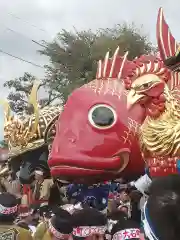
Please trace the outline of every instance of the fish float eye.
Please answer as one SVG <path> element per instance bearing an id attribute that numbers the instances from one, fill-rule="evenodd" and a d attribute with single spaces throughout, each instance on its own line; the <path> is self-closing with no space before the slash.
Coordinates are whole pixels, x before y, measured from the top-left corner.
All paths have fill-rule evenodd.
<path id="1" fill-rule="evenodd" d="M 89 123 L 90 121 L 91 125 L 97 128 L 102 129 L 106 129 L 111 127 L 115 124 L 117 119 L 117 115 L 114 109 L 111 107 L 107 105 L 103 104 L 99 104 L 91 108 L 88 115 Z"/>

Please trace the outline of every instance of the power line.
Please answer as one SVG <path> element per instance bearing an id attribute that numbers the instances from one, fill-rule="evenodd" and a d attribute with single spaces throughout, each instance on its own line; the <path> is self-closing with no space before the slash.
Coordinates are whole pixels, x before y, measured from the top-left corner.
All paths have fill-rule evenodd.
<path id="1" fill-rule="evenodd" d="M 24 59 L 20 57 L 14 55 L 1 49 L 0 48 L 0 52 L 7 55 L 11 57 L 27 63 L 32 65 L 36 67 L 44 69 L 44 67 L 40 65 L 30 61 Z M 35 40 L 32 39 L 19 32 L 5 26 L 6 28 L 6 30 L 13 32 L 22 36 L 30 40 L 34 43 L 44 48 L 46 48 L 48 47 L 44 45 Z M 8 15 L 10 15 L 15 18 L 22 21 L 27 24 L 28 24 L 37 29 L 44 32 L 49 33 L 44 29 L 40 28 L 37 26 L 25 20 L 14 14 L 10 12 L 7 12 Z M 60 54 L 56 53 L 54 53 L 58 55 Z"/>
<path id="2" fill-rule="evenodd" d="M 44 48 L 48 48 L 46 46 L 42 44 L 35 40 L 34 40 L 27 36 L 15 30 L 8 27 L 6 27 L 6 30 L 10 31 L 18 35 L 20 35 L 25 38 L 26 38 L 36 44 Z"/>
<path id="3" fill-rule="evenodd" d="M 28 24 L 33 27 L 41 31 L 46 32 L 51 39 L 53 38 L 51 37 L 50 36 L 50 35 L 48 31 L 44 29 L 39 27 L 36 25 L 35 25 L 28 21 L 18 16 L 11 12 L 7 11 L 7 14 L 19 20 L 20 20 L 25 23 Z M 45 46 L 42 44 L 34 40 L 30 40 L 32 41 L 40 46 L 47 48 L 47 46 Z M 18 32 L 12 29 L 8 28 L 6 29 L 8 29 L 19 34 L 21 34 L 21 35 L 26 37 L 26 36 L 21 33 Z M 56 41 L 56 38 L 54 38 L 55 42 L 57 42 L 58 45 L 57 39 Z M 27 37 L 28 38 L 30 39 L 31 38 Z"/>
<path id="4" fill-rule="evenodd" d="M 61 56 L 58 52 L 57 53 L 55 49 L 51 49 L 47 46 L 43 44 L 38 42 L 39 41 L 34 40 L 27 36 L 15 30 L 5 26 L 6 28 L 6 30 L 10 31 L 16 34 L 20 35 L 25 38 L 26 38 L 39 46 L 51 51 L 52 52 L 54 52 L 52 53 L 58 56 Z"/>
<path id="5" fill-rule="evenodd" d="M 33 24 L 26 20 L 18 16 L 13 13 L 8 11 L 7 14 L 13 17 L 14 18 L 15 18 L 22 21 L 27 24 L 28 24 L 37 29 L 43 32 L 49 33 L 45 30 L 46 29 L 41 28 L 34 24 Z"/>
<path id="6" fill-rule="evenodd" d="M 39 41 L 34 40 L 27 36 L 15 30 L 8 27 L 3 24 L 5 26 L 6 30 L 13 32 L 16 34 L 18 34 L 25 38 L 29 39 L 29 40 L 43 48 L 51 50 L 53 53 L 53 54 L 61 56 L 59 53 L 57 53 L 55 49 L 50 49 L 46 46 L 44 44 L 37 42 Z M 27 24 L 31 25 L 31 26 L 36 28 L 41 31 L 45 32 L 49 35 L 48 31 L 44 30 L 46 29 L 40 28 L 37 26 L 25 20 L 18 16 L 13 13 L 9 12 L 7 12 L 7 14 L 12 16 L 13 17 L 26 23 Z M 56 38 L 55 41 L 57 44 L 58 45 L 59 45 L 56 41 Z"/>
<path id="7" fill-rule="evenodd" d="M 16 34 L 20 35 L 25 38 L 26 38 L 36 44 L 39 45 L 39 46 L 49 50 L 53 52 L 53 54 L 60 56 L 62 56 L 58 53 L 57 53 L 55 49 L 48 49 L 50 48 L 42 44 L 35 40 L 34 40 L 27 36 L 19 32 L 4 25 L 6 30 L 10 31 Z M 34 63 L 21 58 L 13 55 L 9 53 L 5 52 L 3 53 L 6 54 L 10 56 L 18 59 L 31 64 L 38 67 L 43 68 L 43 67 L 39 65 Z M 52 61 L 55 63 L 58 63 L 56 62 Z M 0 52 L 2 52 L 1 50 Z"/>
<path id="8" fill-rule="evenodd" d="M 32 62 L 19 57 L 11 54 L 12 53 L 5 52 L 4 50 L 0 49 L 0 52 L 7 55 L 11 57 L 19 60 L 30 64 L 36 67 L 38 67 L 44 69 L 44 67 L 35 63 Z"/>
<path id="9" fill-rule="evenodd" d="M 48 47 L 42 44 L 35 40 L 34 40 L 27 36 L 15 30 L 8 27 L 3 24 L 5 26 L 6 30 L 10 31 L 16 34 L 20 35 L 25 38 L 29 39 L 29 40 L 43 48 L 48 49 Z M 37 67 L 45 69 L 44 68 L 44 67 L 32 62 L 19 57 L 11 54 L 11 53 L 6 52 L 1 49 L 0 48 L 0 52 L 5 54 L 13 58 L 15 58 L 19 60 L 30 64 Z M 9 12 L 7 12 L 7 14 L 12 16 L 13 17 L 26 23 L 27 24 L 31 25 L 32 27 L 36 28 L 41 31 L 48 33 L 45 29 L 40 28 L 37 26 L 21 18 L 13 13 Z M 56 55 L 59 55 L 60 57 L 60 54 L 56 52 L 56 50 L 52 49 L 54 50 L 50 50 Z"/>

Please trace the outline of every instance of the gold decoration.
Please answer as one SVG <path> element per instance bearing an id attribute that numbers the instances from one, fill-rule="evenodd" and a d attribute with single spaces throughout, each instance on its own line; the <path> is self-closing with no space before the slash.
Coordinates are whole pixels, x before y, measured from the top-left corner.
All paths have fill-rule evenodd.
<path id="1" fill-rule="evenodd" d="M 11 228 L 13 227 L 13 225 L 8 227 L 11 227 L 7 230 L 2 232 L 0 232 L 0 239 L 3 240 L 14 240 L 19 239 L 20 232 L 15 228 Z"/>
<path id="2" fill-rule="evenodd" d="M 165 111 L 156 119 L 151 117 L 147 117 L 145 121 L 142 125 L 140 129 L 140 141 L 143 153 L 148 151 L 152 153 L 156 156 L 179 156 L 180 152 L 180 101 L 176 98 L 177 94 L 177 90 L 172 93 L 166 84 L 164 91 L 165 97 L 166 98 Z"/>
<path id="3" fill-rule="evenodd" d="M 10 152 L 9 153 L 10 157 L 16 156 L 25 152 L 35 149 L 44 144 L 44 137 L 47 133 L 46 129 L 51 121 L 58 116 L 62 112 L 62 107 L 50 106 L 45 107 L 39 110 L 38 105 L 37 97 L 37 93 L 39 86 L 39 82 L 36 82 L 33 86 L 29 99 L 29 103 L 33 105 L 34 110 L 34 114 L 30 115 L 16 116 L 10 116 L 10 108 L 8 102 L 4 101 L 0 101 L 5 107 L 5 119 L 4 134 L 4 138 L 9 147 Z M 52 132 L 54 129 L 48 129 L 48 136 L 54 136 L 56 132 Z"/>
<path id="4" fill-rule="evenodd" d="M 35 121 L 35 114 L 28 116 L 24 119 L 23 120 L 14 118 L 9 124 L 8 127 L 5 132 L 9 143 L 10 148 L 10 152 L 9 156 L 11 157 L 16 156 L 25 152 L 28 151 L 35 149 L 44 144 L 44 135 L 46 131 L 47 133 L 46 129 L 51 121 L 61 113 L 62 109 L 62 107 L 51 106 L 47 106 L 42 109 L 39 110 L 39 119 L 38 124 L 36 130 L 36 132 L 30 135 L 28 135 L 31 130 L 33 129 L 33 125 Z M 51 132 L 48 127 L 48 137 L 49 135 L 53 137 L 56 133 L 49 133 L 49 131 Z M 28 137 L 31 136 L 31 138 Z"/>
<path id="5" fill-rule="evenodd" d="M 36 131 L 39 119 L 39 111 L 38 107 L 37 94 L 38 89 L 40 85 L 40 82 L 35 82 L 32 89 L 29 99 L 29 103 L 33 105 L 34 109 L 35 119 L 35 121 L 32 127 L 33 128 L 31 134 L 35 133 Z"/>
<path id="6" fill-rule="evenodd" d="M 39 82 L 35 82 L 32 89 L 29 99 L 29 103 L 33 105 L 34 109 L 35 117 L 35 121 L 33 125 L 26 129 L 24 126 L 24 123 L 19 119 L 14 117 L 13 119 L 13 123 L 11 123 L 6 126 L 5 127 L 6 134 L 5 138 L 8 138 L 8 143 L 10 147 L 10 148 L 18 146 L 24 147 L 27 146 L 28 142 L 32 139 L 37 127 L 38 123 L 39 114 L 38 112 L 37 93 L 39 85 Z"/>
<path id="7" fill-rule="evenodd" d="M 5 111 L 4 118 L 5 116 L 5 125 L 11 118 L 10 113 L 11 111 L 8 101 L 4 100 L 0 100 L 0 105 L 1 103 L 4 107 Z"/>
<path id="8" fill-rule="evenodd" d="M 178 46 L 175 56 L 179 56 L 178 55 L 180 52 L 180 45 L 178 43 Z"/>

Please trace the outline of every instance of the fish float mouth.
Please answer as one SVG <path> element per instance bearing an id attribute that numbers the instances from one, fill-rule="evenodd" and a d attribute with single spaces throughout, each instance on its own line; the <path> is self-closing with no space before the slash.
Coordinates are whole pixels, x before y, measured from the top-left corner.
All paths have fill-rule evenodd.
<path id="1" fill-rule="evenodd" d="M 91 158 L 87 156 L 80 156 L 75 159 L 74 157 L 72 158 L 56 156 L 51 156 L 49 160 L 48 159 L 48 164 L 50 168 L 52 177 L 55 178 L 72 182 L 76 182 L 79 183 L 88 181 L 89 182 L 94 182 L 102 180 L 106 180 L 114 178 L 116 178 L 118 174 L 120 174 L 127 166 L 129 162 L 129 152 L 120 152 L 112 157 L 104 158 Z"/>

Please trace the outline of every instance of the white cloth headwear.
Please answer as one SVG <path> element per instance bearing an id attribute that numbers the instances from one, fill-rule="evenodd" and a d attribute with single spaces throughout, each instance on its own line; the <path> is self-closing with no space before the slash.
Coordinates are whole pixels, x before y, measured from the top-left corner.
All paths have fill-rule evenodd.
<path id="1" fill-rule="evenodd" d="M 72 204 L 66 204 L 62 206 L 63 209 L 67 211 L 71 214 L 76 210 L 81 210 L 82 208 L 83 210 L 82 205 L 81 203 L 78 203 L 74 205 Z"/>
<path id="2" fill-rule="evenodd" d="M 138 191 L 139 190 L 142 194 L 146 194 L 144 193 L 147 192 L 152 182 L 152 181 L 146 173 L 145 175 L 141 176 L 138 180 L 134 182 L 134 185 Z"/>
<path id="3" fill-rule="evenodd" d="M 20 171 L 16 172 L 16 176 L 19 180 L 20 172 Z"/>
<path id="4" fill-rule="evenodd" d="M 118 221 L 116 220 L 109 219 L 107 225 L 108 232 L 110 233 L 113 227 Z"/>
<path id="5" fill-rule="evenodd" d="M 43 176 L 43 171 L 39 170 L 35 170 L 35 173 L 39 175 Z"/>

